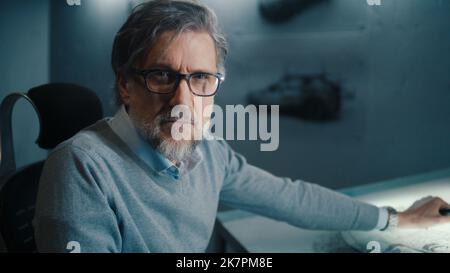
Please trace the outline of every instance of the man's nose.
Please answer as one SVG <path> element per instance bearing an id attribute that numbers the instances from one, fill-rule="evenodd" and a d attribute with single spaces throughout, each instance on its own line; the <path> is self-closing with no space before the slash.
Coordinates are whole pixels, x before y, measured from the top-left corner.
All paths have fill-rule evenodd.
<path id="1" fill-rule="evenodd" d="M 188 83 L 186 79 L 182 79 L 179 84 L 170 101 L 170 106 L 183 105 L 187 105 L 190 109 L 193 105 L 193 96 L 194 96 L 190 90 Z"/>

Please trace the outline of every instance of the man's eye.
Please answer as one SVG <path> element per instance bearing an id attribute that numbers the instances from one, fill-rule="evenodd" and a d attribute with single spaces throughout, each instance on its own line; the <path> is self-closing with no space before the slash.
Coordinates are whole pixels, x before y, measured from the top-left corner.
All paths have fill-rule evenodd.
<path id="1" fill-rule="evenodd" d="M 161 78 L 169 78 L 169 73 L 171 72 L 163 71 L 158 71 L 160 72 L 156 72 L 154 75 Z"/>
<path id="2" fill-rule="evenodd" d="M 151 79 L 162 83 L 167 83 L 171 82 L 174 78 L 174 74 L 168 71 L 156 71 L 151 74 Z"/>
<path id="3" fill-rule="evenodd" d="M 193 77 L 198 80 L 207 80 L 209 77 L 209 75 L 205 73 L 197 73 L 199 74 L 195 74 Z"/>

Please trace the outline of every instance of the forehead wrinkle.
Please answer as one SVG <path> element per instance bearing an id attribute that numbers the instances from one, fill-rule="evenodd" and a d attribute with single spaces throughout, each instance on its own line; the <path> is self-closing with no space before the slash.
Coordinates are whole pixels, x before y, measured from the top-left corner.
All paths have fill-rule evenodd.
<path id="1" fill-rule="evenodd" d="M 150 63 L 163 64 L 172 66 L 172 60 L 167 60 L 167 53 L 174 40 L 176 35 L 172 34 L 170 39 L 168 40 L 167 41 L 166 36 L 170 33 L 168 32 L 161 34 L 157 40 L 154 47 L 150 49 L 149 53 L 148 53 L 146 58 L 144 61 L 144 65 L 147 65 L 148 60 L 155 60 Z M 157 54 L 157 56 L 151 56 L 154 55 Z"/>
<path id="2" fill-rule="evenodd" d="M 167 32 L 162 34 L 158 40 L 157 45 L 150 50 L 144 63 L 144 66 L 159 65 L 167 66 L 176 71 L 182 70 L 183 68 L 190 72 L 194 71 L 213 72 L 217 69 L 216 47 L 213 44 L 214 65 L 212 69 L 209 65 L 201 62 L 194 62 L 194 64 L 189 63 L 184 67 L 184 62 L 188 62 L 194 57 L 190 55 L 189 51 L 190 43 L 195 37 L 188 35 L 182 36 L 183 34 L 194 33 L 200 34 L 203 32 L 189 31 L 178 33 L 173 33 Z M 173 49 L 174 46 L 179 47 L 174 52 L 177 54 L 169 54 L 169 50 Z M 198 65 L 198 67 L 193 67 L 190 65 Z M 210 42 L 213 43 L 212 37 Z M 184 41 L 180 42 L 181 38 Z"/>

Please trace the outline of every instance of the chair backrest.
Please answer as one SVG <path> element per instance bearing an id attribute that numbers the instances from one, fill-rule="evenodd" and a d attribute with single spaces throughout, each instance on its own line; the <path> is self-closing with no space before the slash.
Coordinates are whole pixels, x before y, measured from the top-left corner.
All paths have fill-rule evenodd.
<path id="1" fill-rule="evenodd" d="M 37 112 L 40 124 L 40 133 L 36 142 L 42 149 L 53 149 L 61 142 L 71 137 L 81 130 L 102 118 L 103 114 L 101 103 L 93 91 L 77 85 L 71 84 L 56 83 L 43 85 L 32 89 L 26 94 L 15 93 L 6 97 L 0 106 L 0 127 L 2 152 L 0 168 L 0 233 L 9 252 L 36 252 L 32 223 L 37 193 L 44 160 L 17 170 L 15 164 L 11 125 L 12 110 L 16 101 L 21 98 L 28 100 Z"/>

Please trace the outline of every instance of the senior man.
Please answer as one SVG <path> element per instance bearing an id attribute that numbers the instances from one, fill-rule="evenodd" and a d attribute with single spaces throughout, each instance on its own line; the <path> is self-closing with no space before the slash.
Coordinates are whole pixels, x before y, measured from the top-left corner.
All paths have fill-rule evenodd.
<path id="1" fill-rule="evenodd" d="M 112 66 L 116 76 L 117 101 L 120 107 L 114 117 L 101 120 L 61 144 L 51 152 L 45 165 L 40 183 L 35 219 L 35 234 L 38 250 L 42 252 L 67 252 L 74 249 L 81 252 L 204 252 L 212 233 L 219 202 L 290 223 L 301 228 L 332 230 L 356 230 L 389 229 L 395 227 L 426 227 L 443 222 L 450 222 L 450 217 L 440 216 L 439 210 L 450 206 L 438 197 L 425 199 L 403 212 L 397 212 L 391 208 L 381 208 L 361 202 L 314 184 L 275 176 L 246 162 L 245 158 L 231 149 L 224 140 L 173 139 L 172 129 L 176 124 L 191 127 L 193 133 L 202 128 L 197 124 L 209 121 L 209 116 L 195 115 L 190 119 L 170 114 L 173 108 L 183 104 L 194 114 L 213 103 L 215 95 L 224 79 L 224 62 L 227 51 L 226 42 L 218 26 L 216 17 L 210 9 L 195 1 L 158 0 L 146 2 L 135 9 L 115 37 L 112 56 Z"/>

